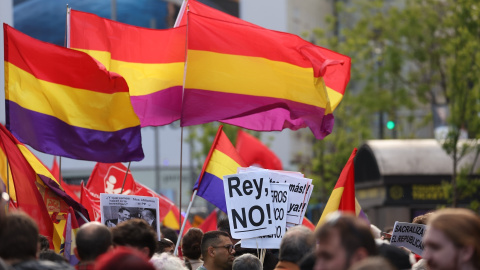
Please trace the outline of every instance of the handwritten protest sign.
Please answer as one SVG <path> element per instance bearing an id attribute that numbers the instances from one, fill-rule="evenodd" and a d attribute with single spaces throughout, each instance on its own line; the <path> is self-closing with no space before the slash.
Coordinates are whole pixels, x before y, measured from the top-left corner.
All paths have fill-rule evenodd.
<path id="1" fill-rule="evenodd" d="M 289 185 L 289 193 L 287 213 L 287 223 L 302 224 L 303 219 L 313 187 L 311 184 L 312 179 L 309 179 L 290 174 L 286 174 L 275 172 L 270 172 L 270 183 L 285 183 Z"/>
<path id="2" fill-rule="evenodd" d="M 141 218 L 148 222 L 157 233 L 158 239 L 160 241 L 160 223 L 158 219 L 160 217 L 159 202 L 159 198 L 154 197 L 114 194 L 100 193 L 101 222 L 108 227 L 115 227 L 122 222 L 134 218 Z"/>
<path id="3" fill-rule="evenodd" d="M 268 180 L 268 172 L 261 171 L 259 172 L 251 172 L 224 176 L 223 178 L 225 197 L 231 232 L 232 237 L 238 239 L 250 238 L 267 235 L 275 233 L 275 224 L 273 218 L 273 209 L 270 191 L 270 184 Z"/>
<path id="4" fill-rule="evenodd" d="M 390 241 L 391 245 L 398 246 L 402 246 L 421 256 L 423 252 L 424 247 L 422 242 L 424 233 L 427 226 L 421 224 L 417 224 L 401 222 L 395 222 L 392 236 Z"/>
<path id="5" fill-rule="evenodd" d="M 282 184 L 276 183 L 274 184 L 270 184 L 271 188 L 271 196 L 274 210 L 275 234 L 263 236 L 255 238 L 242 239 L 241 246 L 245 248 L 266 248 L 277 249 L 280 247 L 280 243 L 286 230 L 286 213 L 288 204 L 288 200 L 289 184 Z"/>

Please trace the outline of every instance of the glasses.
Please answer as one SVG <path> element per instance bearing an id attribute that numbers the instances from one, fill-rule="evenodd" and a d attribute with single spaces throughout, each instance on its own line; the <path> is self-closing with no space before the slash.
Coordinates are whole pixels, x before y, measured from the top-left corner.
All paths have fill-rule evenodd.
<path id="1" fill-rule="evenodd" d="M 7 204 L 10 200 L 10 197 L 8 193 L 4 192 L 1 192 L 1 197 L 0 199 L 6 202 Z"/>
<path id="2" fill-rule="evenodd" d="M 211 246 L 214 248 L 226 248 L 230 254 L 234 249 L 234 245 L 230 244 L 229 245 L 219 246 Z"/>

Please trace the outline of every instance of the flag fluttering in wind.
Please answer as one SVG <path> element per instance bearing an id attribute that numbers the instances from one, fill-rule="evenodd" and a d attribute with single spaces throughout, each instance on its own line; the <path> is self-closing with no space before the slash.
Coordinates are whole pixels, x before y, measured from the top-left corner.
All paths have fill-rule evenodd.
<path id="1" fill-rule="evenodd" d="M 70 206 L 63 235 L 63 240 L 61 246 L 60 254 L 63 254 L 64 258 L 68 261 L 70 265 L 76 265 L 79 263 L 79 259 L 75 256 L 74 250 L 76 247 L 76 236 L 79 226 L 73 210 Z"/>
<path id="2" fill-rule="evenodd" d="M 223 176 L 237 173 L 237 167 L 244 167 L 244 162 L 240 157 L 232 144 L 222 129 L 223 126 L 220 126 L 203 166 L 201 173 L 192 190 L 198 190 L 196 195 L 203 198 L 219 208 L 221 210 L 226 213 L 227 212 L 223 184 Z"/>
<path id="3" fill-rule="evenodd" d="M 362 211 L 361 207 L 355 197 L 355 181 L 354 162 L 354 158 L 357 152 L 357 148 L 354 149 L 346 164 L 341 173 L 325 207 L 322 214 L 321 218 L 317 224 L 317 228 L 324 223 L 328 215 L 329 214 L 338 211 L 354 214 L 358 217 L 368 220 L 364 212 Z"/>
<path id="4" fill-rule="evenodd" d="M 237 133 L 237 138 L 235 147 L 238 153 L 244 162 L 246 166 L 250 166 L 256 164 L 260 165 L 263 169 L 281 170 L 283 169 L 281 161 L 277 155 L 273 152 L 265 145 L 258 139 L 251 135 L 246 132 L 239 129 Z"/>
<path id="5" fill-rule="evenodd" d="M 7 191 L 15 208 L 25 211 L 29 215 L 36 221 L 39 227 L 40 233 L 52 239 L 52 249 L 58 252 L 63 240 L 63 235 L 65 224 L 65 219 L 71 207 L 75 212 L 76 218 L 81 226 L 86 221 L 82 218 L 88 216 L 87 210 L 75 200 L 65 193 L 49 170 L 26 146 L 21 143 L 2 125 L 0 125 L 0 169 L 1 177 L 4 181 L 9 180 Z M 8 170 L 9 174 L 7 179 L 7 160 L 9 168 Z"/>
<path id="6" fill-rule="evenodd" d="M 293 130 L 309 126 L 316 138 L 321 139 L 331 133 L 334 121 L 328 92 L 322 79 L 329 66 L 342 65 L 344 61 L 330 58 L 319 50 L 318 47 L 294 35 L 251 26 L 218 20 L 188 12 L 188 45 L 184 93 L 181 121 L 181 126 L 197 125 L 214 121 L 219 121 L 253 130 L 262 131 L 282 130 L 287 127 Z"/>
<path id="7" fill-rule="evenodd" d="M 103 65 L 85 53 L 61 47 L 34 39 L 4 24 L 5 70 L 6 126 L 18 140 L 41 152 L 75 159 L 108 162 L 141 161 L 144 156 L 141 143 L 140 122 L 131 105 L 127 84 L 123 78 L 117 74 L 108 72 Z"/>
<path id="8" fill-rule="evenodd" d="M 202 230 L 204 233 L 207 232 L 217 230 L 217 221 L 218 209 L 213 210 L 211 213 L 203 222 L 198 228 Z"/>
<path id="9" fill-rule="evenodd" d="M 93 14 L 71 10 L 70 17 L 70 47 L 87 53 L 102 63 L 110 71 L 115 72 L 123 76 L 129 85 L 131 102 L 136 113 L 140 119 L 141 126 L 158 126 L 168 124 L 180 118 L 184 69 L 185 49 L 186 27 L 161 30 L 137 27 L 102 18 Z"/>
<path id="10" fill-rule="evenodd" d="M 314 46 L 317 53 L 323 56 L 323 58 L 332 60 L 340 62 L 342 64 L 328 66 L 323 76 L 324 81 L 326 86 L 332 109 L 333 111 L 337 107 L 342 99 L 346 89 L 346 87 L 350 79 L 350 73 L 351 61 L 350 57 L 341 54 L 319 46 Z M 246 25 L 259 28 L 263 28 L 259 26 L 238 18 L 203 4 L 196 0 L 188 0 L 183 2 L 181 11 L 177 19 L 176 26 L 183 26 L 187 24 L 187 13 L 192 12 L 203 16 L 237 24 Z M 317 58 L 319 62 L 322 58 Z"/>

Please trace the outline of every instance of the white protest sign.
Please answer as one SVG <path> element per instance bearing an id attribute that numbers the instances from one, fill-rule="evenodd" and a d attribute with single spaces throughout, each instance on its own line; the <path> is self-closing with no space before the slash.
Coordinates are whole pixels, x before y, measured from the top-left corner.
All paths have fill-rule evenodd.
<path id="1" fill-rule="evenodd" d="M 101 222 L 108 227 L 115 227 L 122 222 L 134 218 L 141 218 L 148 222 L 157 233 L 158 239 L 160 241 L 160 223 L 159 219 L 160 215 L 159 210 L 159 198 L 154 197 L 127 195 L 100 193 Z"/>
<path id="2" fill-rule="evenodd" d="M 401 246 L 405 247 L 410 250 L 416 254 L 421 256 L 423 252 L 424 247 L 422 242 L 424 233 L 426 228 L 426 226 L 422 224 L 417 224 L 402 222 L 395 222 L 395 223 L 391 239 L 390 241 L 391 245 L 397 246 Z"/>
<path id="3" fill-rule="evenodd" d="M 263 236 L 255 238 L 241 239 L 241 247 L 246 248 L 260 248 L 277 249 L 280 247 L 280 243 L 286 230 L 286 214 L 288 203 L 288 194 L 289 184 L 282 184 L 276 183 L 274 184 L 270 184 L 271 188 L 271 196 L 273 204 L 274 213 L 275 229 L 275 234 Z"/>
<path id="4" fill-rule="evenodd" d="M 303 219 L 313 187 L 311 184 L 312 181 L 313 180 L 289 174 L 285 174 L 276 172 L 270 172 L 270 183 L 285 183 L 289 184 L 289 193 L 287 213 L 287 223 L 302 224 Z"/>
<path id="5" fill-rule="evenodd" d="M 248 166 L 250 167 L 238 167 L 237 169 L 237 173 L 242 173 L 256 171 L 261 171 L 261 170 L 265 171 L 276 172 L 286 174 L 290 174 L 296 176 L 302 177 L 304 176 L 302 173 L 293 171 L 275 170 L 271 170 L 253 166 Z"/>
<path id="6" fill-rule="evenodd" d="M 270 191 L 270 184 L 268 180 L 268 172 L 258 171 L 224 176 L 223 178 L 225 197 L 231 233 L 232 237 L 238 239 L 251 238 L 275 233 L 275 225 L 273 221 L 273 209 Z"/>

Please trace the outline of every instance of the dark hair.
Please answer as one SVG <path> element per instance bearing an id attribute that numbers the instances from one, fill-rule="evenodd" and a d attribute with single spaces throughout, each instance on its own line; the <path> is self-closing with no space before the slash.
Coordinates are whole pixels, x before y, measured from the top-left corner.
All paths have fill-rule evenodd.
<path id="1" fill-rule="evenodd" d="M 369 226 L 362 220 L 352 215 L 348 214 L 340 215 L 336 213 L 329 220 L 327 217 L 327 222 L 322 225 L 317 231 L 317 238 L 320 243 L 325 241 L 331 237 L 331 232 L 337 229 L 342 247 L 345 248 L 347 254 L 347 258 L 351 257 L 358 248 L 365 248 L 369 256 L 377 255 L 377 250 L 375 242 Z"/>
<path id="2" fill-rule="evenodd" d="M 178 234 L 173 229 L 163 226 L 162 225 L 160 229 L 162 236 L 162 238 L 166 238 L 170 240 L 174 243 L 176 244 L 178 239 Z"/>
<path id="3" fill-rule="evenodd" d="M 304 255 L 313 250 L 315 244 L 315 240 L 314 234 L 311 230 L 304 226 L 296 226 L 291 228 L 286 232 L 281 241 L 279 253 L 279 261 L 286 261 L 296 263 L 301 260 Z"/>
<path id="4" fill-rule="evenodd" d="M 94 260 L 103 253 L 107 252 L 109 248 L 112 244 L 112 235 L 109 229 L 104 225 L 100 223 L 96 222 L 93 222 L 84 224 L 80 227 L 76 235 L 76 241 L 77 251 L 79 256 L 82 261 L 90 261 Z"/>
<path id="5" fill-rule="evenodd" d="M 175 248 L 175 244 L 170 240 L 167 238 L 162 238 L 161 240 L 157 242 L 157 247 L 155 252 L 157 253 L 161 253 L 165 252 L 165 249 L 168 248 Z"/>
<path id="6" fill-rule="evenodd" d="M 41 251 L 45 251 L 50 249 L 50 242 L 48 238 L 46 236 L 39 234 L 39 236 L 38 240 L 40 244 L 40 249 Z"/>
<path id="7" fill-rule="evenodd" d="M 185 234 L 182 239 L 182 252 L 184 256 L 190 259 L 199 259 L 201 255 L 201 244 L 203 236 L 204 235 L 201 229 L 195 228 L 190 228 Z"/>
<path id="8" fill-rule="evenodd" d="M 202 240 L 201 245 L 201 249 L 204 261 L 206 257 L 207 259 L 208 247 L 217 245 L 221 242 L 220 237 L 221 236 L 227 237 L 230 238 L 230 237 L 226 232 L 220 231 L 211 231 L 204 234 Z"/>
<path id="9" fill-rule="evenodd" d="M 145 220 L 141 219 L 131 219 L 121 223 L 115 227 L 111 230 L 113 237 L 113 244 L 121 246 L 130 246 L 135 247 L 140 249 L 145 247 L 149 247 L 149 257 L 152 257 L 156 249 L 157 241 L 157 236 L 155 231 Z"/>
<path id="10" fill-rule="evenodd" d="M 39 254 L 39 259 L 42 260 L 46 260 L 54 262 L 67 262 L 66 258 L 65 258 L 59 254 L 58 254 L 53 250 L 42 250 Z"/>
<path id="11" fill-rule="evenodd" d="M 217 229 L 218 231 L 222 231 L 228 233 L 230 235 L 231 235 L 230 228 L 229 220 L 228 217 L 221 217 L 217 222 Z"/>
<path id="12" fill-rule="evenodd" d="M 124 211 L 128 211 L 130 213 L 132 212 L 128 209 L 124 207 L 120 207 L 122 208 L 119 208 L 118 212 L 122 212 L 123 214 Z"/>
<path id="13" fill-rule="evenodd" d="M 35 259 L 37 252 L 38 237 L 39 233 L 37 225 L 33 219 L 23 212 L 14 212 L 7 215 L 4 221 L 2 229 L 0 233 L 0 257 L 7 260 L 12 259 L 24 260 Z"/>
<path id="14" fill-rule="evenodd" d="M 96 262 L 95 269 L 102 270 L 127 270 L 131 269 L 144 270 L 155 270 L 154 266 L 153 266 L 145 256 L 137 250 L 125 247 L 118 247 L 111 252 L 108 252 L 100 256 Z"/>

